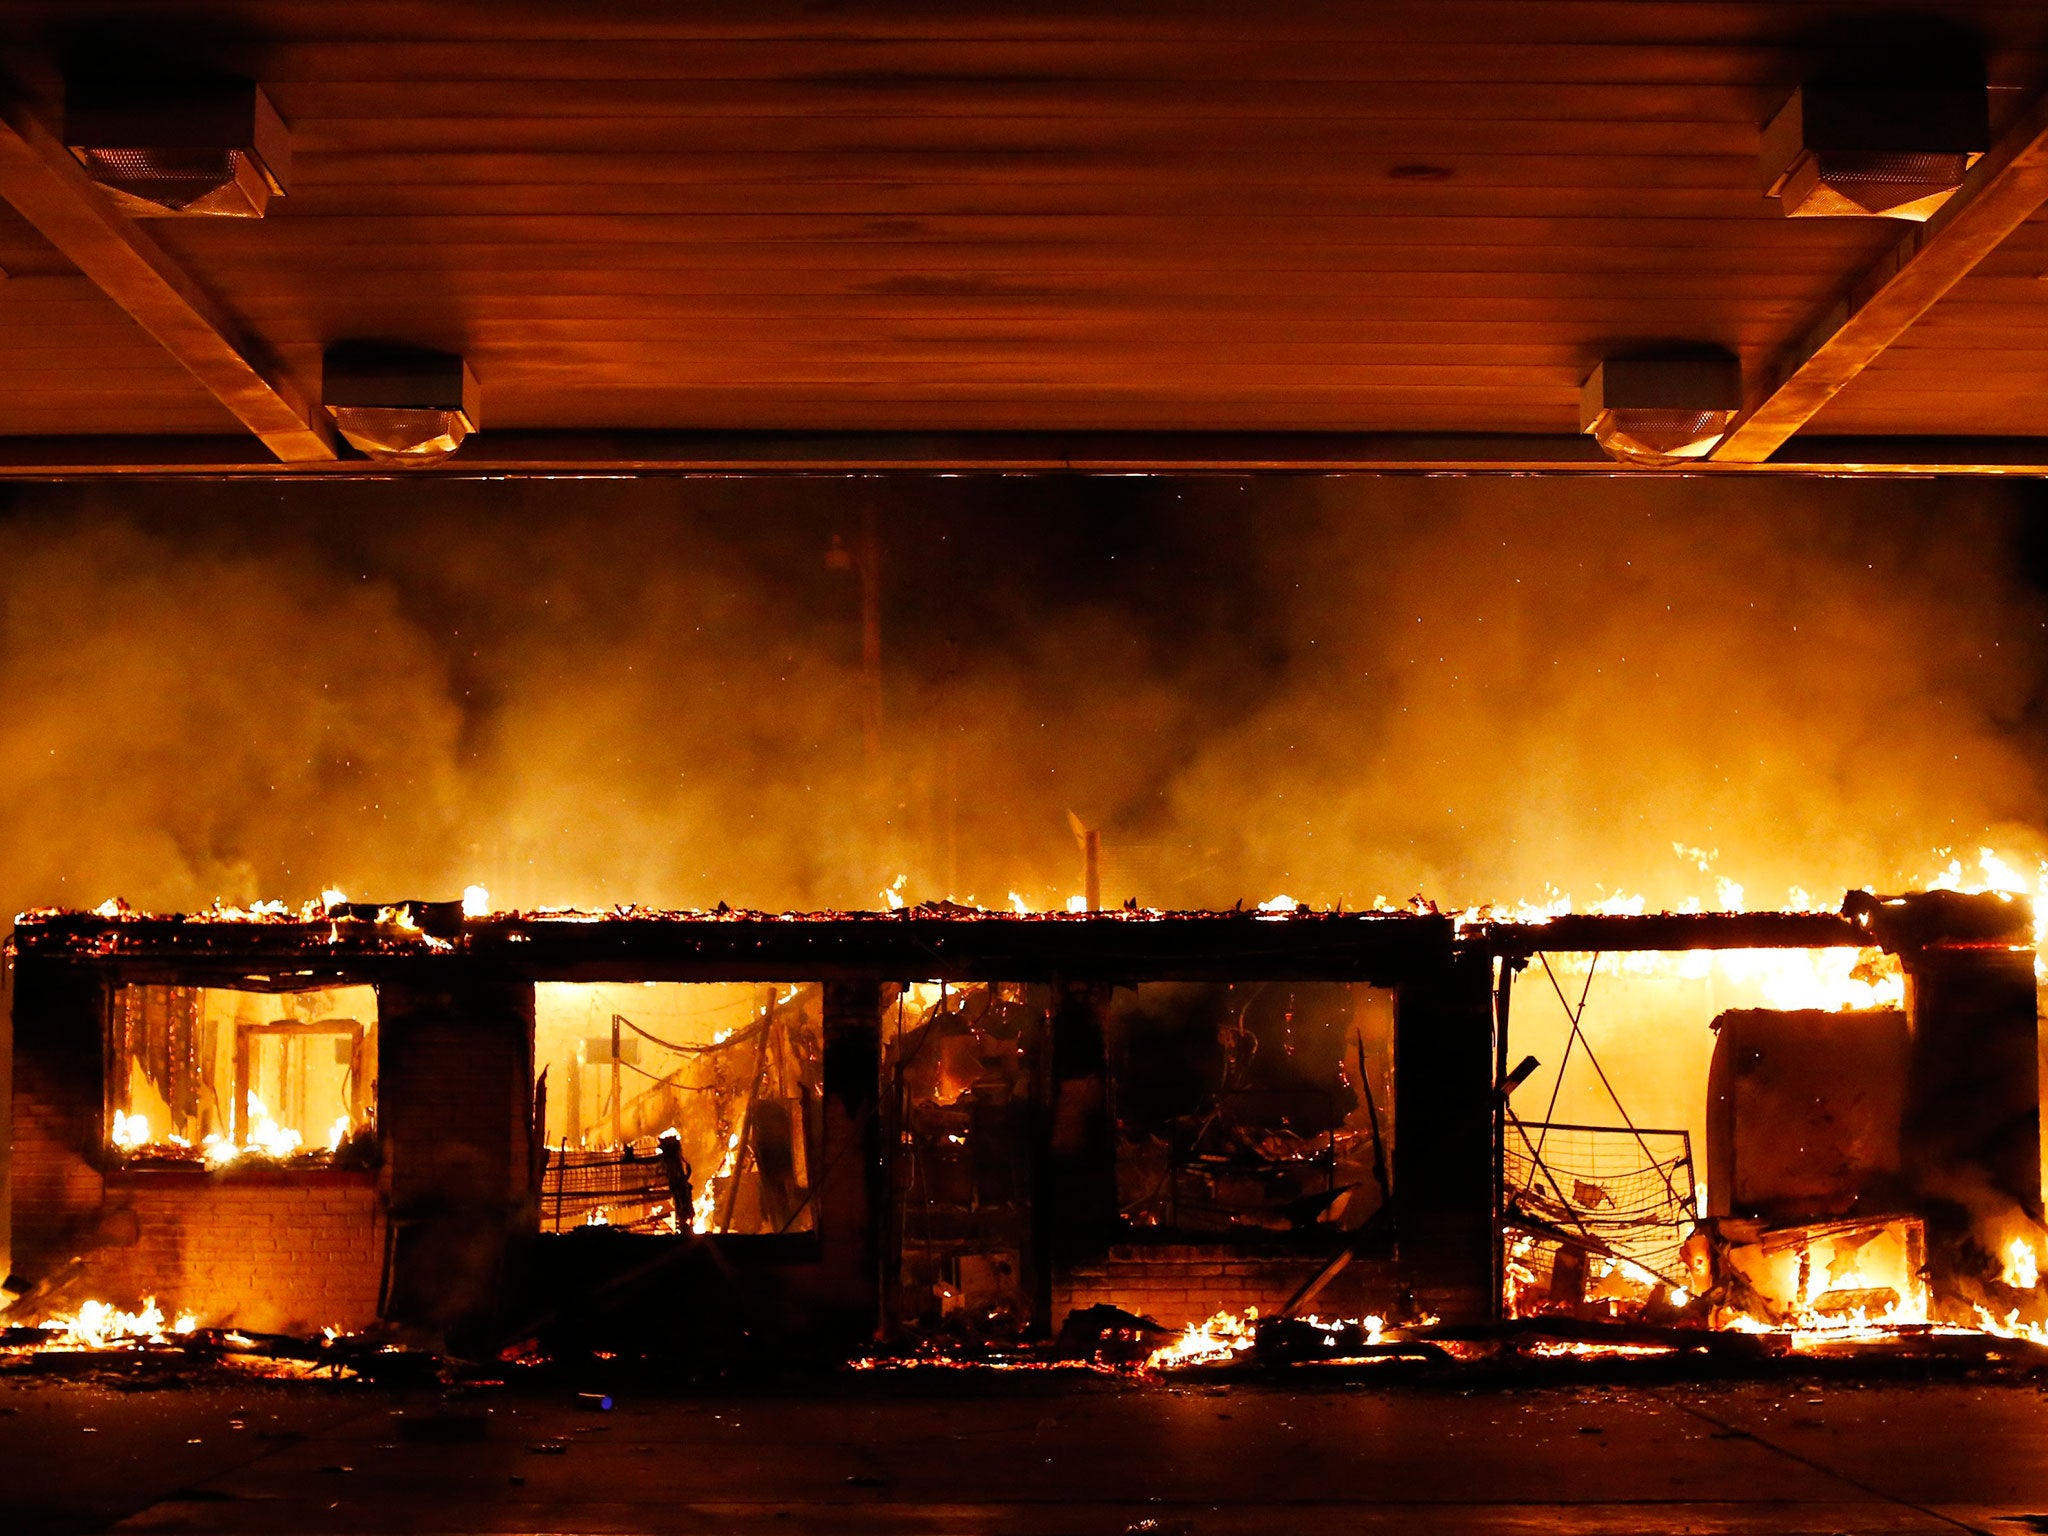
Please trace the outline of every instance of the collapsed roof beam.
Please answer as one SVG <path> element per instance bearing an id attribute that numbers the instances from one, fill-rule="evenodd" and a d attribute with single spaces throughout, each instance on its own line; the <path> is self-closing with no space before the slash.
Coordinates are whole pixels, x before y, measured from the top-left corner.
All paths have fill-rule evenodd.
<path id="1" fill-rule="evenodd" d="M 1756 464 L 1767 459 L 2048 200 L 2048 95 L 2037 101 L 1971 171 L 1961 188 L 1923 224 L 1916 225 L 1870 269 L 1856 277 L 1797 339 L 1757 374 L 1744 409 L 1711 457 L 1718 462 Z"/>
<path id="2" fill-rule="evenodd" d="M 240 334 L 213 298 L 150 237 L 116 208 L 30 107 L 26 94 L 0 81 L 0 196 L 188 370 L 285 464 L 333 461 L 338 456 L 332 427 L 318 405 L 310 402 Z"/>

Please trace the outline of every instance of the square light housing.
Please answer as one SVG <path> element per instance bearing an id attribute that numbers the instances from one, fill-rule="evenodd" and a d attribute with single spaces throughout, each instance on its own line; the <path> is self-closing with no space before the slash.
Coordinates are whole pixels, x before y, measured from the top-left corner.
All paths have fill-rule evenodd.
<path id="1" fill-rule="evenodd" d="M 262 88 L 250 82 L 181 83 L 120 77 L 87 78 L 67 83 L 63 141 L 91 177 L 123 211 L 134 217 L 203 216 L 261 218 L 272 198 L 286 193 L 290 172 L 289 135 Z"/>
<path id="2" fill-rule="evenodd" d="M 1717 446 L 1743 405 L 1740 361 L 1728 354 L 1704 353 L 1696 356 L 1609 358 L 1597 365 L 1581 386 L 1580 429 L 1591 435 L 1604 451 L 1620 462 L 1647 467 L 1669 467 L 1703 459 Z"/>
<path id="3" fill-rule="evenodd" d="M 1989 93 L 1983 84 L 1826 84 L 1809 82 L 1793 96 L 1764 129 L 1759 167 L 1766 195 L 1778 199 L 1787 217 L 1884 217 L 1924 222 L 1953 194 L 1990 145 Z"/>
<path id="4" fill-rule="evenodd" d="M 330 346 L 323 359 L 322 401 L 345 440 L 364 454 L 383 462 L 418 465 L 435 462 L 453 453 L 480 424 L 480 392 L 476 378 L 461 355 L 383 342 L 347 341 Z"/>

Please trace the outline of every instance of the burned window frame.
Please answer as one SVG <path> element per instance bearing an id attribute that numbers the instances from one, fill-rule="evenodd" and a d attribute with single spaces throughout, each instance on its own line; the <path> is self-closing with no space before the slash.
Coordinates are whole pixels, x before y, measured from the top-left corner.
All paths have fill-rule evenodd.
<path id="1" fill-rule="evenodd" d="M 609 976 L 601 978 L 536 978 L 532 1069 L 537 1163 L 535 1231 L 554 1238 L 594 1229 L 659 1238 L 807 1238 L 816 1226 L 815 1196 L 820 1178 L 823 990 L 818 982 L 744 982 L 706 978 Z M 715 1158 L 692 1160 L 674 1121 L 658 1132 L 627 1135 L 621 1122 L 613 1145 L 568 1145 L 568 1130 L 547 1124 L 549 1075 L 559 1062 L 540 1053 L 542 987 L 689 987 L 740 985 L 760 988 L 749 1023 L 707 1042 L 677 1045 L 614 1009 L 611 1016 L 612 1054 L 592 1063 L 582 1055 L 591 1037 L 573 1036 L 566 1094 L 581 1095 L 583 1072 L 609 1066 L 620 1097 L 627 1069 L 681 1092 L 706 1092 L 719 1102 L 711 1143 Z M 722 1052 L 754 1052 L 737 1088 L 677 1083 L 682 1067 L 658 1077 L 623 1052 L 628 1033 L 678 1057 L 717 1060 Z M 770 1231 L 735 1232 L 730 1229 L 748 1189 Z M 793 1104 L 794 1115 L 762 1114 L 764 1106 Z M 737 1116 L 729 1122 L 724 1110 L 729 1100 L 738 1102 Z M 639 1212 L 625 1221 L 614 1219 L 619 1212 Z M 771 1079 L 779 1092 L 764 1098 Z"/>
<path id="2" fill-rule="evenodd" d="M 114 972 L 105 978 L 101 990 L 102 1105 L 95 1160 L 106 1169 L 194 1166 L 217 1172 L 240 1164 L 294 1172 L 375 1167 L 380 1161 L 377 1055 L 380 1043 L 380 1009 L 375 982 L 363 976 L 302 973 L 287 977 Z M 297 1131 L 298 1142 L 285 1152 L 253 1142 L 249 1101 L 260 1040 L 344 1039 L 350 1042 L 342 1100 L 350 1130 L 339 1142 L 324 1143 Z M 173 1131 L 147 1141 L 124 1140 L 128 1078 L 137 1054 L 133 1026 L 124 1016 L 124 1001 L 133 996 L 146 1018 L 153 997 L 161 998 L 163 1013 L 182 1012 L 182 1020 L 163 1019 L 164 1098 L 176 1124 L 201 1113 L 203 1098 L 211 1097 L 216 1131 L 187 1141 Z M 221 1054 L 219 1045 L 204 1053 L 204 996 L 208 993 L 277 997 L 362 989 L 372 994 L 368 1019 L 335 1017 L 232 1025 L 224 1115 L 221 1086 L 204 1056 Z M 181 1079 L 194 1085 L 192 1102 L 175 1089 Z M 182 1058 L 184 1073 L 172 1072 L 174 1056 Z M 274 1127 L 280 1125 L 274 1110 L 266 1117 Z M 144 1067 L 152 1084 L 162 1081 Z"/>
<path id="3" fill-rule="evenodd" d="M 1252 992 L 1238 1011 L 1238 1034 L 1246 1032 L 1245 1018 L 1267 988 L 1340 989 L 1346 994 L 1331 1083 L 1324 1087 L 1230 1086 L 1256 1054 L 1237 1056 L 1217 1034 L 1217 1083 L 1200 1087 L 1196 1107 L 1165 1120 L 1164 1170 L 1151 1191 L 1131 1200 L 1133 1157 L 1142 1142 L 1160 1138 L 1136 1132 L 1126 1113 L 1128 1079 L 1146 1075 L 1133 1069 L 1131 1021 L 1150 1015 L 1140 1006 L 1146 987 L 1189 985 L 1152 981 L 1131 986 L 1131 1005 L 1106 1009 L 1104 1075 L 1115 1158 L 1119 1242 L 1140 1244 L 1323 1248 L 1355 1242 L 1364 1228 L 1387 1225 L 1395 1203 L 1395 988 L 1364 980 L 1295 980 L 1250 976 L 1235 981 L 1194 984 L 1204 989 L 1246 987 Z M 1253 1175 L 1262 1168 L 1276 1177 L 1287 1162 L 1323 1169 L 1321 1190 L 1303 1186 L 1291 1199 L 1248 1203 L 1239 1210 L 1218 1200 L 1213 1220 L 1182 1217 L 1181 1180 L 1195 1175 L 1205 1137 L 1226 1124 L 1246 1133 L 1260 1129 L 1257 1120 L 1226 1122 L 1221 1101 L 1312 1097 L 1324 1101 L 1323 1128 L 1305 1142 L 1321 1141 L 1321 1149 L 1299 1158 L 1261 1157 L 1253 1144 L 1207 1155 L 1212 1176 L 1234 1162 Z M 1309 1221 L 1255 1219 L 1299 1203 L 1305 1208 L 1320 1201 L 1322 1213 Z M 1350 1134 L 1365 1158 L 1348 1183 L 1339 1184 L 1340 1174 L 1359 1159 L 1340 1154 L 1339 1139 Z M 1385 1007 L 1385 1030 L 1373 1030 L 1372 1062 L 1365 1062 L 1367 1009 Z M 1347 1218 L 1351 1201 L 1362 1194 L 1365 1205 L 1357 1220 Z M 1348 1089 L 1354 1101 L 1337 1113 L 1337 1090 Z M 1283 1112 L 1269 1118 L 1298 1138 Z M 1158 1201 L 1160 1210 L 1147 1221 L 1141 1208 Z"/>

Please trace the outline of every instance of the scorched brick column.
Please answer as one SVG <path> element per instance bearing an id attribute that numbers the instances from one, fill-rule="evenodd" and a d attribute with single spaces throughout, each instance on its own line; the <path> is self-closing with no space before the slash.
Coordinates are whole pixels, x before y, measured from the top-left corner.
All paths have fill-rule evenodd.
<path id="1" fill-rule="evenodd" d="M 1929 1228 L 1929 1262 L 1937 1294 L 1947 1291 L 1946 1280 L 1993 1260 L 2003 1242 L 2043 1217 L 2035 956 L 2031 949 L 1979 945 L 1944 947 L 1938 945 L 1904 953 L 1911 1038 L 1901 1149 L 1909 1179 L 1925 1202 Z"/>
<path id="2" fill-rule="evenodd" d="M 880 1319 L 881 1218 L 886 1206 L 882 1140 L 878 1101 L 881 1047 L 881 994 L 877 982 L 827 982 L 823 988 L 822 1143 L 817 1193 L 817 1220 L 827 1332 L 849 1348 L 874 1338 Z"/>
<path id="3" fill-rule="evenodd" d="M 1110 1115 L 1105 1019 L 1110 997 L 1109 987 L 1067 984 L 1053 988 L 1050 1013 L 1049 1070 L 1046 1075 L 1045 1139 L 1039 1155 L 1041 1173 L 1033 1204 L 1033 1266 L 1038 1273 L 1037 1320 L 1041 1328 L 1058 1325 L 1054 1298 L 1070 1291 L 1073 1271 L 1101 1265 L 1117 1229 L 1116 1146 Z"/>
<path id="4" fill-rule="evenodd" d="M 456 960 L 437 960 L 413 978 L 379 985 L 379 1127 L 386 1163 L 393 1251 L 387 1314 L 392 1320 L 445 1335 L 457 1343 L 482 1337 L 499 1316 L 509 1243 L 534 1229 L 532 1084 L 533 988 L 528 981 Z"/>
<path id="5" fill-rule="evenodd" d="M 40 1278 L 95 1241 L 91 1229 L 100 1217 L 104 1195 L 102 1169 L 105 1159 L 105 991 L 100 975 L 84 968 L 24 960 L 17 964 L 13 995 L 12 1235 L 14 1268 L 29 1279 Z"/>
<path id="6" fill-rule="evenodd" d="M 1419 1306 L 1450 1321 L 1483 1319 L 1493 1312 L 1494 1117 L 1492 963 L 1489 955 L 1458 955 L 1402 981 L 1398 989 L 1395 1031 L 1393 1206 L 1402 1281 Z"/>

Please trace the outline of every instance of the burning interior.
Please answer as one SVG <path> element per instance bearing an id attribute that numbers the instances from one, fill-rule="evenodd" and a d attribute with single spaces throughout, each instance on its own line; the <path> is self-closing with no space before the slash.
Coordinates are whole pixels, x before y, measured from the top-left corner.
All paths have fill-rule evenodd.
<path id="1" fill-rule="evenodd" d="M 364 1156 L 374 1136 L 376 1057 L 376 1001 L 373 987 L 353 986 L 279 992 L 123 983 L 112 988 L 108 1000 L 109 1142 L 129 1163 L 195 1159 L 221 1165 L 253 1152 L 274 1159 L 345 1160 Z"/>
<path id="2" fill-rule="evenodd" d="M 2039 1333 L 2042 1190 L 2034 926 L 2024 898 L 1938 891 L 1885 900 L 1854 892 L 1840 912 L 1310 912 L 1002 914 L 943 904 L 876 914 L 490 912 L 476 902 L 198 914 L 29 913 L 15 936 L 15 1256 L 42 1313 L 153 1298 L 198 1323 L 294 1330 L 396 1328 L 479 1348 L 628 1305 L 808 1348 L 860 1352 L 883 1342 L 987 1350 L 1120 1327 L 1194 1359 L 1244 1348 L 1254 1319 L 1316 1319 L 1327 1348 L 1375 1349 L 1398 1331 L 1539 1319 L 1834 1340 L 1940 1328 Z"/>
<path id="3" fill-rule="evenodd" d="M 582 1225 L 655 1233 L 779 1234 L 811 1230 L 809 1132 L 817 1117 L 823 997 L 817 985 L 543 983 L 535 986 L 536 1132 L 544 1151 L 539 1230 L 558 1234 Z"/>

